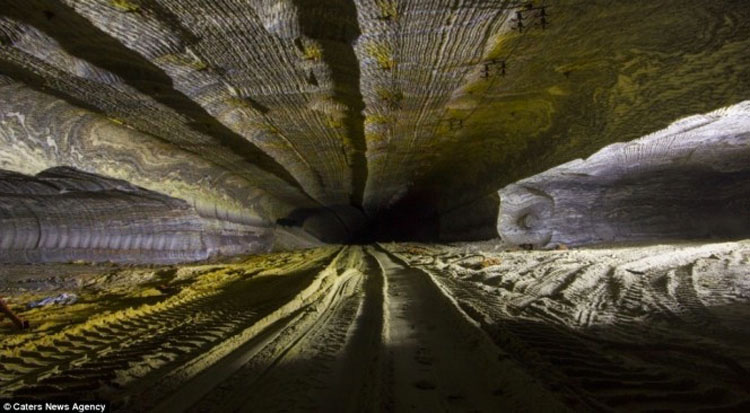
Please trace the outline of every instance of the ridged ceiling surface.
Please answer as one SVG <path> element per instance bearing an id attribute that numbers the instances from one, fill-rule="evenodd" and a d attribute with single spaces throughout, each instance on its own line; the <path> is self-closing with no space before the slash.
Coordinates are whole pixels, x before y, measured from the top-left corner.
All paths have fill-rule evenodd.
<path id="1" fill-rule="evenodd" d="M 300 210 L 328 210 L 354 232 L 365 216 L 373 217 L 408 203 L 426 204 L 425 209 L 441 214 L 478 202 L 508 183 L 593 152 L 610 143 L 631 140 L 660 129 L 682 117 L 741 102 L 750 90 L 750 9 L 744 0 L 614 1 L 553 0 L 528 2 L 479 0 L 4 0 L 0 15 L 0 168 L 31 174 L 52 166 L 66 165 L 120 179 L 185 200 L 206 211 L 241 222 L 260 218 L 271 222 Z"/>

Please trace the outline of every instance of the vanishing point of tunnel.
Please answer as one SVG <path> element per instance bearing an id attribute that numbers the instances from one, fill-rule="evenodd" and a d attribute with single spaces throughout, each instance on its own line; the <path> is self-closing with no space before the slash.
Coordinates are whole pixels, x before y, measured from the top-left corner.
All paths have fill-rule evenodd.
<path id="1" fill-rule="evenodd" d="M 748 412 L 750 403 L 750 0 L 0 0 L 0 412 Z"/>

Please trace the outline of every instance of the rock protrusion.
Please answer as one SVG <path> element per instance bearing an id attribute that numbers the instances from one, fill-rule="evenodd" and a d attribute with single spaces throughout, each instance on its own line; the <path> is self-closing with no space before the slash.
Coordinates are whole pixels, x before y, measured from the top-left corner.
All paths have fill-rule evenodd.
<path id="1" fill-rule="evenodd" d="M 56 167 L 44 171 L 33 177 L 7 171 L 0 171 L 0 263 L 29 263 L 62 262 L 82 260 L 96 262 L 107 261 L 133 263 L 167 263 L 202 260 L 218 254 L 231 254 L 269 251 L 272 244 L 272 229 L 267 226 L 253 226 L 204 217 L 185 201 L 137 187 L 125 181 L 99 176 L 67 167 Z"/>
<path id="2" fill-rule="evenodd" d="M 572 246 L 597 243 L 676 239 L 738 238 L 750 236 L 750 167 L 747 162 L 750 157 L 750 100 L 728 108 L 678 121 L 663 130 L 628 143 L 610 145 L 585 160 L 576 160 L 508 186 L 499 191 L 501 203 L 497 229 L 503 239 L 514 244 L 550 248 L 560 245 Z"/>

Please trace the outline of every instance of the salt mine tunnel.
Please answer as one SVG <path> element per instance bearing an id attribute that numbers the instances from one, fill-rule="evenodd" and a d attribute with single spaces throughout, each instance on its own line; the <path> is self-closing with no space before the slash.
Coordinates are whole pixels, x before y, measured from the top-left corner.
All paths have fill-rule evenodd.
<path id="1" fill-rule="evenodd" d="M 272 412 L 750 411 L 750 65 L 750 1 L 739 0 L 0 0 L 0 403 L 5 411 L 232 411 Z"/>

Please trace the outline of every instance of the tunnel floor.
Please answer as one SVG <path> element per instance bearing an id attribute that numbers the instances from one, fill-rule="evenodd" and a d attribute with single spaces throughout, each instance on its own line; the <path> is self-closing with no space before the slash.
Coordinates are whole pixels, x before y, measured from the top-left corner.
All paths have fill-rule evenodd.
<path id="1" fill-rule="evenodd" d="M 410 243 L 318 248 L 290 253 L 277 253 L 208 264 L 154 267 L 76 264 L 2 267 L 0 292 L 11 308 L 30 323 L 31 329 L 17 332 L 7 318 L 0 318 L 0 397 L 108 399 L 118 411 L 461 411 L 621 411 L 664 410 L 737 411 L 750 409 L 750 325 L 750 241 L 701 244 L 688 243 L 553 251 L 519 251 L 488 243 L 442 245 Z M 30 308 L 47 297 L 49 303 Z"/>

